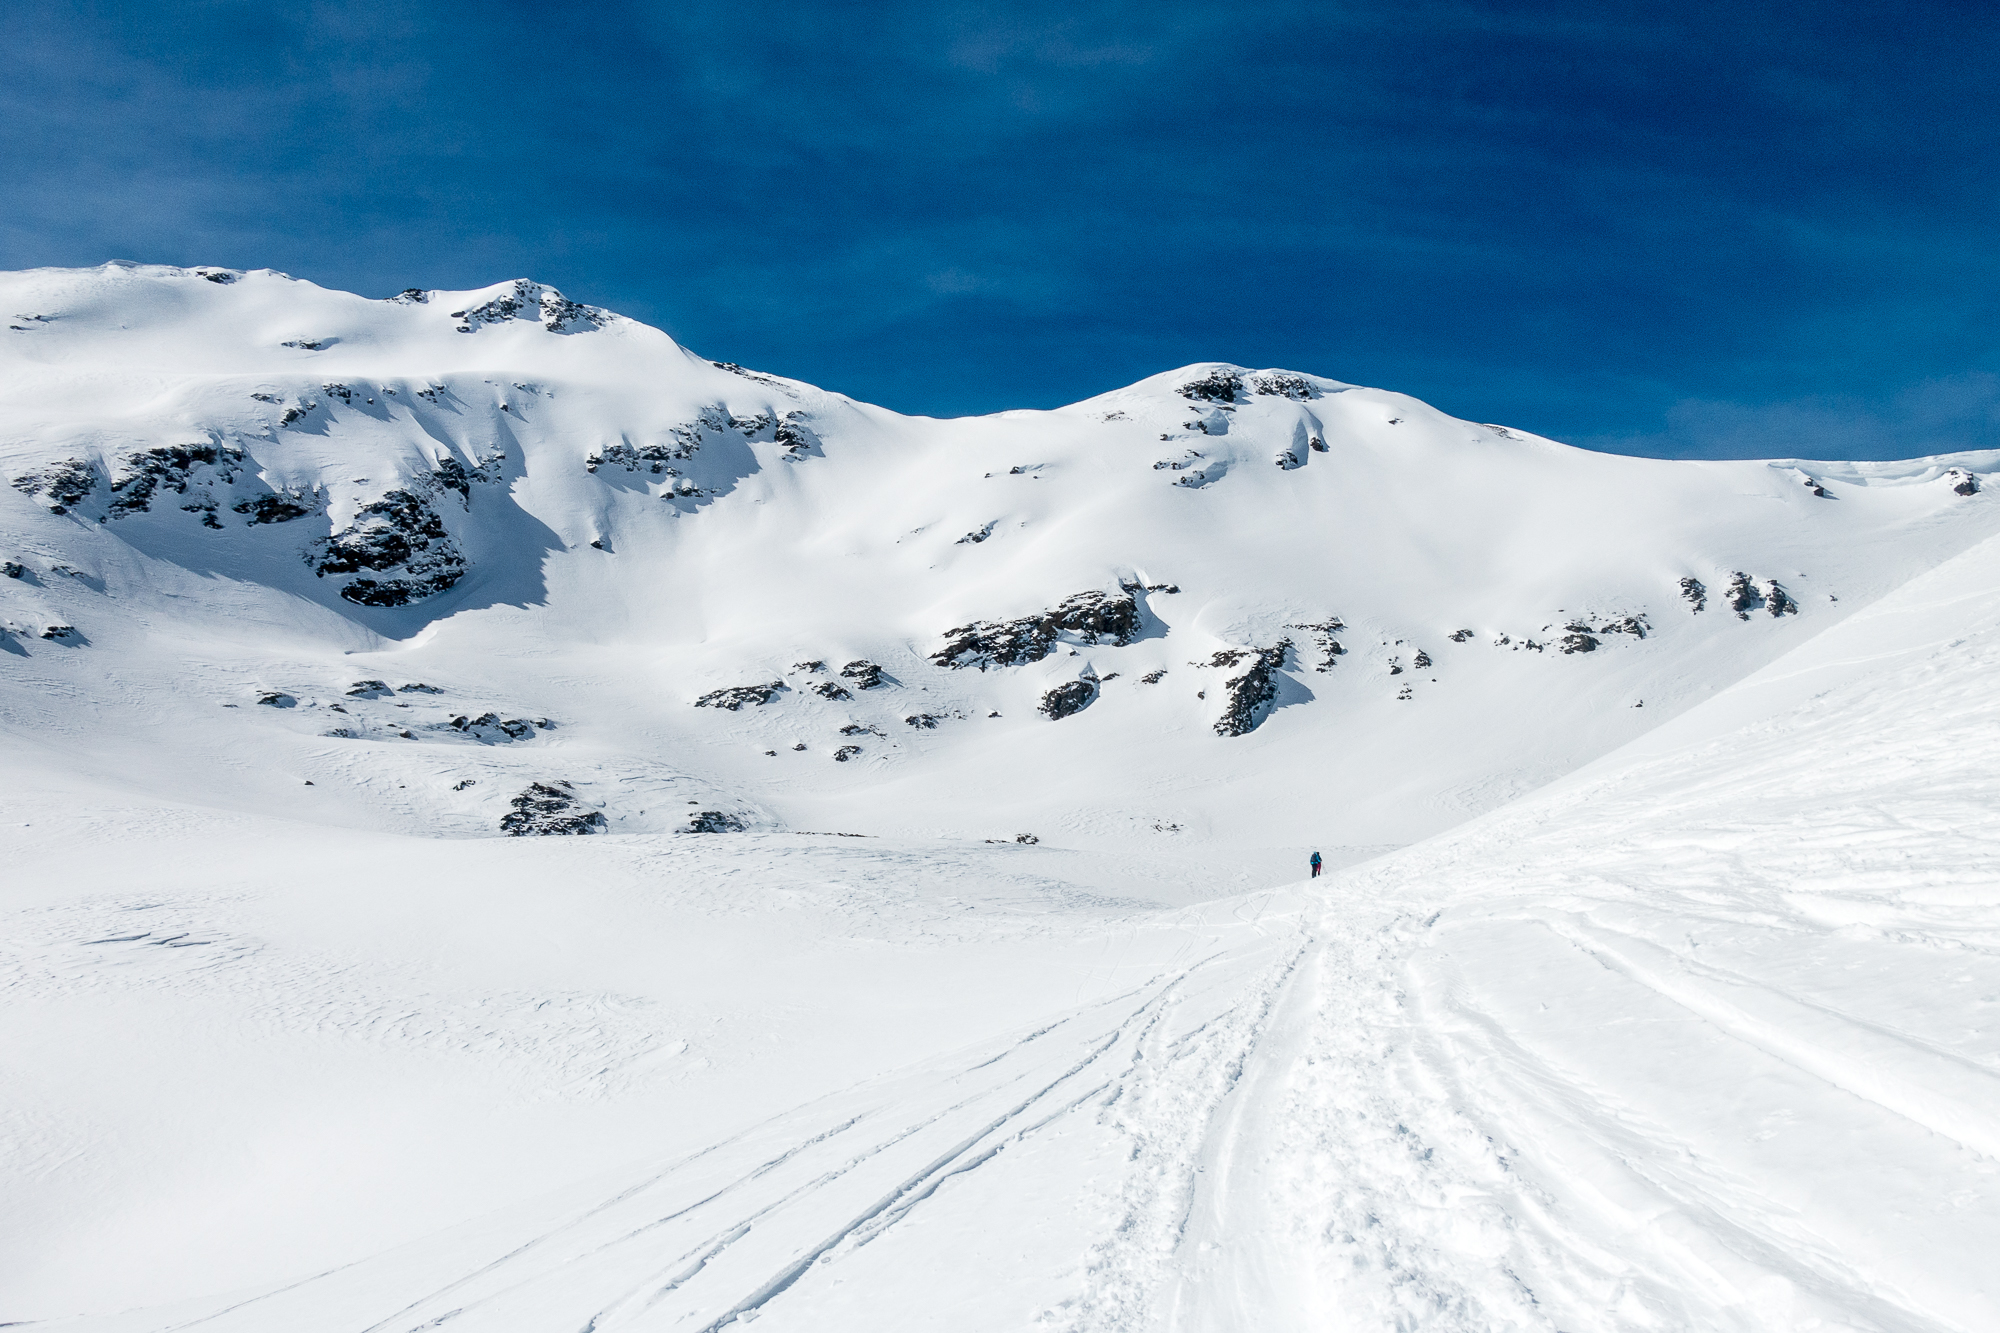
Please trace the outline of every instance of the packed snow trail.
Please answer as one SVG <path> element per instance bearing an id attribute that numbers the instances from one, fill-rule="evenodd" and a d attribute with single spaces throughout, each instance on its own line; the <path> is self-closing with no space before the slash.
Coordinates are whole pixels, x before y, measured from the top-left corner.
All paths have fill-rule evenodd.
<path id="1" fill-rule="evenodd" d="M 1174 1329 L 1770 1329 L 1971 1330 L 2000 1326 L 2000 879 L 2000 706 L 1989 684 L 2000 663 L 2000 548 L 1989 544 L 1912 585 L 1631 752 L 1459 832 L 1333 883 L 1313 1001 L 1298 1000 L 1292 1040 L 1261 1052 L 1267 1088 L 1208 1150 L 1231 1171 L 1201 1203 L 1158 1322 Z"/>

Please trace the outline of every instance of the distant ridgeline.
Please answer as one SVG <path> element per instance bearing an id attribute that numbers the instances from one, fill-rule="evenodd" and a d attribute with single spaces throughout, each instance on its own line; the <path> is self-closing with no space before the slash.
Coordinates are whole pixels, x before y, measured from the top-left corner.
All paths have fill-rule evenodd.
<path id="1" fill-rule="evenodd" d="M 49 687 L 27 666 L 157 680 L 174 708 L 236 707 L 304 756 L 332 742 L 376 751 L 489 756 L 434 808 L 381 815 L 413 827 L 524 834 L 788 828 L 817 799 L 920 776 L 881 816 L 946 824 L 974 795 L 1084 828 L 1186 828 L 1201 786 L 1273 775 L 1232 819 L 1282 830 L 1334 804 L 1387 841 L 1453 821 L 1603 752 L 1997 529 L 1982 481 L 1997 465 L 1987 453 L 1899 463 L 1673 462 L 1601 455 L 1445 415 L 1409 397 L 1285 370 L 1193 365 L 1057 410 L 949 420 L 904 417 L 784 378 L 694 356 L 661 332 L 528 281 L 370 301 L 273 272 L 125 265 L 8 274 L 0 399 L 0 654 L 30 712 Z M 674 779 L 707 784 L 679 808 L 564 769 L 573 733 L 601 768 L 672 753 Z M 422 660 L 427 687 L 353 679 L 355 654 Z M 210 672 L 193 685 L 162 637 L 215 644 Z"/>

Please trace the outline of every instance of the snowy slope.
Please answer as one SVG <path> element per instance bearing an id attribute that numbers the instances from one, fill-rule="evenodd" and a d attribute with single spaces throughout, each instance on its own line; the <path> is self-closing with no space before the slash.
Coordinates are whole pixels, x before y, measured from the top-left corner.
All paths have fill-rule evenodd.
<path id="1" fill-rule="evenodd" d="M 752 1310 L 776 1328 L 1982 1329 L 1995 1321 L 1990 1258 L 2000 1234 L 1995 1038 L 1993 759 L 2000 718 L 1984 682 L 2000 660 L 2000 542 L 1964 556 L 1690 714 L 1682 724 L 1502 813 L 1330 883 L 1322 895 L 1262 894 L 1180 913 L 1133 913 L 1102 902 L 955 902 L 900 903 L 883 917 L 952 922 L 952 941 L 898 939 L 899 981 L 928 1006 L 953 1001 L 930 967 L 944 953 L 959 989 L 999 979 L 1050 1008 L 1038 1019 L 967 1046 L 965 1010 L 903 1020 L 903 1066 L 678 1144 L 678 1126 L 653 1125 L 664 1151 L 590 1181 L 295 1285 L 65 1327 L 93 1328 L 712 1328 Z M 785 951 L 797 908 L 761 914 L 758 934 Z M 644 844 L 605 838 L 594 880 Z M 737 953 L 763 996 L 785 970 Z M 149 1231 L 120 1257 L 185 1243 Z M 604 900 L 567 898 L 575 919 L 603 918 Z M 838 1040 L 850 1058 L 879 1044 L 852 1031 Z M 504 917 L 523 910 L 487 866 Z M 853 1003 L 855 975 L 827 992 Z M 999 1029 L 1010 1003 L 985 996 Z"/>
<path id="2" fill-rule="evenodd" d="M 117 267 L 10 275 L 0 426 L 0 556 L 10 561 L 0 673 L 9 882 L 0 937 L 1 1317 L 90 1330 L 713 1328 L 750 1318 L 803 1329 L 1979 1329 L 1996 1323 L 1985 1257 L 1999 1240 L 1991 838 L 2000 566 L 1978 455 L 1886 465 L 1672 463 L 1604 457 L 1448 418 L 1402 396 L 1287 373 L 1193 366 L 1058 412 L 928 422 L 697 359 L 657 332 L 523 284 L 374 303 L 270 274 Z M 593 837 L 497 837 L 517 791 L 567 781 Z M 1307 845 L 1346 860 L 1418 842 L 1327 882 L 1287 886 Z M 1274 697 L 1217 732 L 1263 651 Z M 1038 713 L 1045 692 L 1095 677 L 1073 716 Z M 712 691 L 778 681 L 767 702 L 696 707 Z M 681 833 L 703 811 L 744 832 Z"/>
<path id="3" fill-rule="evenodd" d="M 1272 1083 L 1219 1150 L 1236 1170 L 1195 1212 L 1229 1243 L 1200 1257 L 1169 1299 L 1186 1327 L 1263 1327 L 1981 1329 L 2000 1323 L 1992 1257 L 2000 1243 L 2000 978 L 1994 800 L 2000 719 L 1986 683 L 2000 657 L 2000 546 L 1990 542 L 1855 617 L 1666 728 L 1527 801 L 1370 869 L 1335 889 L 1320 970 L 1280 1048 L 1263 1052 Z"/>
<path id="4" fill-rule="evenodd" d="M 0 544 L 27 576 L 0 586 L 22 731 L 142 784 L 148 755 L 173 752 L 173 791 L 193 772 L 218 807 L 447 836 L 489 835 L 528 781 L 570 780 L 615 831 L 670 832 L 691 800 L 752 827 L 1009 838 L 1023 831 L 1103 847 L 1172 836 L 1373 850 L 1433 833 L 1615 747 L 1993 530 L 1980 456 L 1890 465 L 1677 463 L 1603 456 L 1449 418 L 1403 396 L 1285 372 L 1190 366 L 1066 409 L 950 421 L 905 418 L 778 378 L 717 367 L 650 329 L 525 283 L 372 302 L 273 274 L 113 266 L 7 276 L 0 405 Z M 1081 593 L 1114 613 L 1051 628 L 1002 667 L 952 629 L 1049 624 Z M 438 728 L 485 716 L 555 724 L 524 739 Z M 445 694 L 345 700 L 363 680 L 430 684 Z M 91 719 L 35 715 L 52 691 L 80 697 Z M 1063 688 L 1084 708 L 1053 723 L 1038 706 Z M 874 690 L 838 673 L 856 660 L 885 668 Z M 1262 782 L 1274 766 L 1313 782 Z M 301 707 L 255 708 L 272 691 Z"/>

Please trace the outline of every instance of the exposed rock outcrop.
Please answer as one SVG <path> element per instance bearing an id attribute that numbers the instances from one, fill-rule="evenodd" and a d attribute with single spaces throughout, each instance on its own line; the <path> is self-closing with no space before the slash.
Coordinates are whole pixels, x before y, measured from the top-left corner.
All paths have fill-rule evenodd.
<path id="1" fill-rule="evenodd" d="M 585 468 L 593 474 L 609 467 L 673 478 L 663 498 L 700 496 L 709 493 L 675 467 L 694 459 L 711 441 L 733 432 L 748 440 L 770 439 L 785 449 L 785 458 L 794 460 L 819 450 L 819 440 L 806 423 L 805 413 L 796 410 L 779 417 L 767 412 L 735 417 L 722 403 L 712 403 L 701 408 L 692 421 L 668 426 L 661 433 L 666 439 L 637 444 L 628 439 L 599 448 L 586 457 Z"/>
<path id="2" fill-rule="evenodd" d="M 858 659 L 845 664 L 840 670 L 839 675 L 855 682 L 855 688 L 861 690 L 873 689 L 885 685 L 883 668 L 865 659 Z"/>
<path id="3" fill-rule="evenodd" d="M 773 387 L 784 388 L 781 382 L 770 376 L 747 369 L 737 363 L 716 361 L 710 361 L 712 366 L 750 381 Z"/>
<path id="4" fill-rule="evenodd" d="M 1725 592 L 1726 605 L 1741 619 L 1747 620 L 1749 611 L 1762 605 L 1762 599 L 1750 577 L 1745 572 L 1733 572 Z"/>
<path id="5" fill-rule="evenodd" d="M 565 781 L 535 782 L 511 801 L 512 811 L 500 819 L 500 829 L 508 836 L 566 836 L 585 835 L 603 831 L 607 821 L 600 812 L 588 808 L 575 793 L 570 783 Z"/>
<path id="6" fill-rule="evenodd" d="M 1296 624 L 1287 627 L 1309 632 L 1320 652 L 1321 660 L 1314 668 L 1315 672 L 1329 673 L 1346 650 L 1334 635 L 1346 628 L 1343 621 L 1336 616 L 1324 622 Z"/>
<path id="7" fill-rule="evenodd" d="M 1183 429 L 1206 435 L 1219 436 L 1228 434 L 1230 427 L 1230 416 L 1220 408 L 1212 408 L 1198 416 L 1195 420 L 1184 422 Z"/>
<path id="8" fill-rule="evenodd" d="M 232 507 L 234 513 L 246 516 L 248 525 L 281 523 L 312 515 L 318 510 L 317 496 L 309 501 L 305 493 L 293 489 L 262 494 L 238 500 Z"/>
<path id="9" fill-rule="evenodd" d="M 72 458 L 51 463 L 38 470 L 20 474 L 11 480 L 14 488 L 31 497 L 47 498 L 52 513 L 61 515 L 90 496 L 99 479 L 95 469 L 87 460 Z"/>
<path id="10" fill-rule="evenodd" d="M 1255 394 L 1281 397 L 1297 401 L 1305 401 L 1318 397 L 1320 392 L 1315 384 L 1303 376 L 1291 372 L 1273 371 L 1254 375 L 1248 380 L 1249 387 Z"/>
<path id="11" fill-rule="evenodd" d="M 1566 654 L 1594 652 L 1601 644 L 1602 636 L 1618 634 L 1644 638 L 1651 627 L 1644 616 L 1627 615 L 1613 618 L 1602 618 L 1595 623 L 1585 617 L 1572 620 L 1563 627 L 1565 634 L 1556 641 L 1559 652 Z"/>
<path id="12" fill-rule="evenodd" d="M 629 472 L 645 471 L 654 474 L 680 475 L 669 463 L 691 459 L 700 448 L 698 436 L 682 435 L 689 427 L 673 427 L 670 432 L 674 435 L 673 443 L 642 445 L 634 445 L 628 442 L 607 446 L 587 457 L 585 463 L 586 471 L 595 474 L 603 467 L 617 467 Z"/>
<path id="13" fill-rule="evenodd" d="M 397 607 L 437 594 L 455 585 L 468 569 L 467 562 L 430 503 L 411 489 L 398 489 L 361 508 L 346 527 L 326 540 L 317 554 L 307 555 L 317 575 L 386 574 L 391 577 L 359 577 L 340 589 L 341 598 L 366 606 Z"/>
<path id="14" fill-rule="evenodd" d="M 446 723 L 439 724 L 436 729 L 449 730 L 486 744 L 525 740 L 534 736 L 537 730 L 553 729 L 554 723 L 548 719 L 503 719 L 496 713 L 490 711 L 475 718 L 456 716 Z"/>
<path id="15" fill-rule="evenodd" d="M 1054 611 L 1006 622 L 977 622 L 947 631 L 945 645 L 929 659 L 940 666 L 953 668 L 1025 665 L 1048 657 L 1066 632 L 1084 644 L 1112 643 L 1123 647 L 1137 639 L 1144 625 L 1133 590 L 1122 588 L 1117 595 L 1098 591 L 1079 593 L 1065 599 Z"/>
<path id="16" fill-rule="evenodd" d="M 1254 730 L 1266 717 L 1277 692 L 1277 675 L 1293 645 L 1288 638 L 1271 647 L 1216 652 L 1208 665 L 1221 668 L 1231 668 L 1248 662 L 1241 674 L 1226 679 L 1224 685 L 1227 700 L 1222 714 L 1214 724 L 1215 734 L 1226 737 L 1242 736 Z"/>
<path id="17" fill-rule="evenodd" d="M 1766 579 L 1758 583 L 1740 570 L 1732 573 L 1725 595 L 1727 605 L 1741 620 L 1748 620 L 1751 610 L 1762 609 L 1774 618 L 1799 612 L 1798 604 L 1775 579 Z"/>
<path id="18" fill-rule="evenodd" d="M 1229 464 L 1227 459 L 1209 461 L 1202 468 L 1187 472 L 1175 479 L 1173 485 L 1190 489 L 1199 489 L 1215 483 L 1227 475 Z"/>
<path id="19" fill-rule="evenodd" d="M 1038 710 L 1052 720 L 1060 720 L 1080 712 L 1096 699 L 1099 691 L 1098 681 L 1088 678 L 1083 678 L 1064 683 L 1046 692 L 1038 705 Z"/>
<path id="20" fill-rule="evenodd" d="M 1196 401 L 1221 402 L 1235 403 L 1244 392 L 1244 383 L 1236 372 L 1226 369 L 1216 369 L 1203 377 L 1180 386 L 1178 392 L 1185 398 Z"/>
<path id="21" fill-rule="evenodd" d="M 162 446 L 125 455 L 119 461 L 119 469 L 111 484 L 110 514 L 114 517 L 148 511 L 157 492 L 163 489 L 185 496 L 196 468 L 213 467 L 217 481 L 226 485 L 233 481 L 247 459 L 242 449 L 211 443 L 197 445 Z M 214 501 L 191 507 L 204 511 L 210 526 L 221 526 L 213 518 Z"/>
<path id="22" fill-rule="evenodd" d="M 786 413 L 774 428 L 774 440 L 785 449 L 787 460 L 796 461 L 823 451 L 820 439 L 809 423 L 806 412 L 795 410 Z"/>
<path id="23" fill-rule="evenodd" d="M 572 333 L 599 328 L 612 317 L 610 312 L 569 300 L 554 288 L 527 280 L 517 280 L 502 294 L 479 306 L 450 313 L 461 322 L 456 331 L 471 334 L 483 327 L 523 318 L 539 320 L 547 331 L 553 333 Z"/>
<path id="24" fill-rule="evenodd" d="M 728 711 L 736 711 L 746 706 L 761 706 L 787 688 L 782 681 L 774 681 L 763 684 L 728 687 L 713 691 L 696 699 L 694 706 L 724 709 Z"/>
<path id="25" fill-rule="evenodd" d="M 437 461 L 431 473 L 420 482 L 434 494 L 443 491 L 456 492 L 461 498 L 462 505 L 469 509 L 473 484 L 478 483 L 491 483 L 501 480 L 506 454 L 497 450 L 469 469 L 455 457 L 447 455 Z"/>

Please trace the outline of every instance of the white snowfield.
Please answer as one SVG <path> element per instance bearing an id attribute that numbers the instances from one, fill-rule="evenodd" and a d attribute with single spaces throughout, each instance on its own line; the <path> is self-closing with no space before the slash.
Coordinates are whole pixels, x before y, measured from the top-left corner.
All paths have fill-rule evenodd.
<path id="1" fill-rule="evenodd" d="M 1994 454 L 1883 464 L 1672 463 L 1604 457 L 1449 418 L 1405 397 L 1285 372 L 1198 365 L 1060 411 L 929 422 L 692 357 L 661 334 L 527 283 L 371 302 L 270 274 L 111 266 L 0 276 L 13 327 L 0 331 L 0 699 L 8 865 L 0 952 L 0 1318 L 63 1330 L 878 1330 L 1978 1330 L 2000 1328 L 2000 701 L 2000 527 L 1983 486 Z M 1336 870 L 1298 879 L 1314 847 Z"/>

